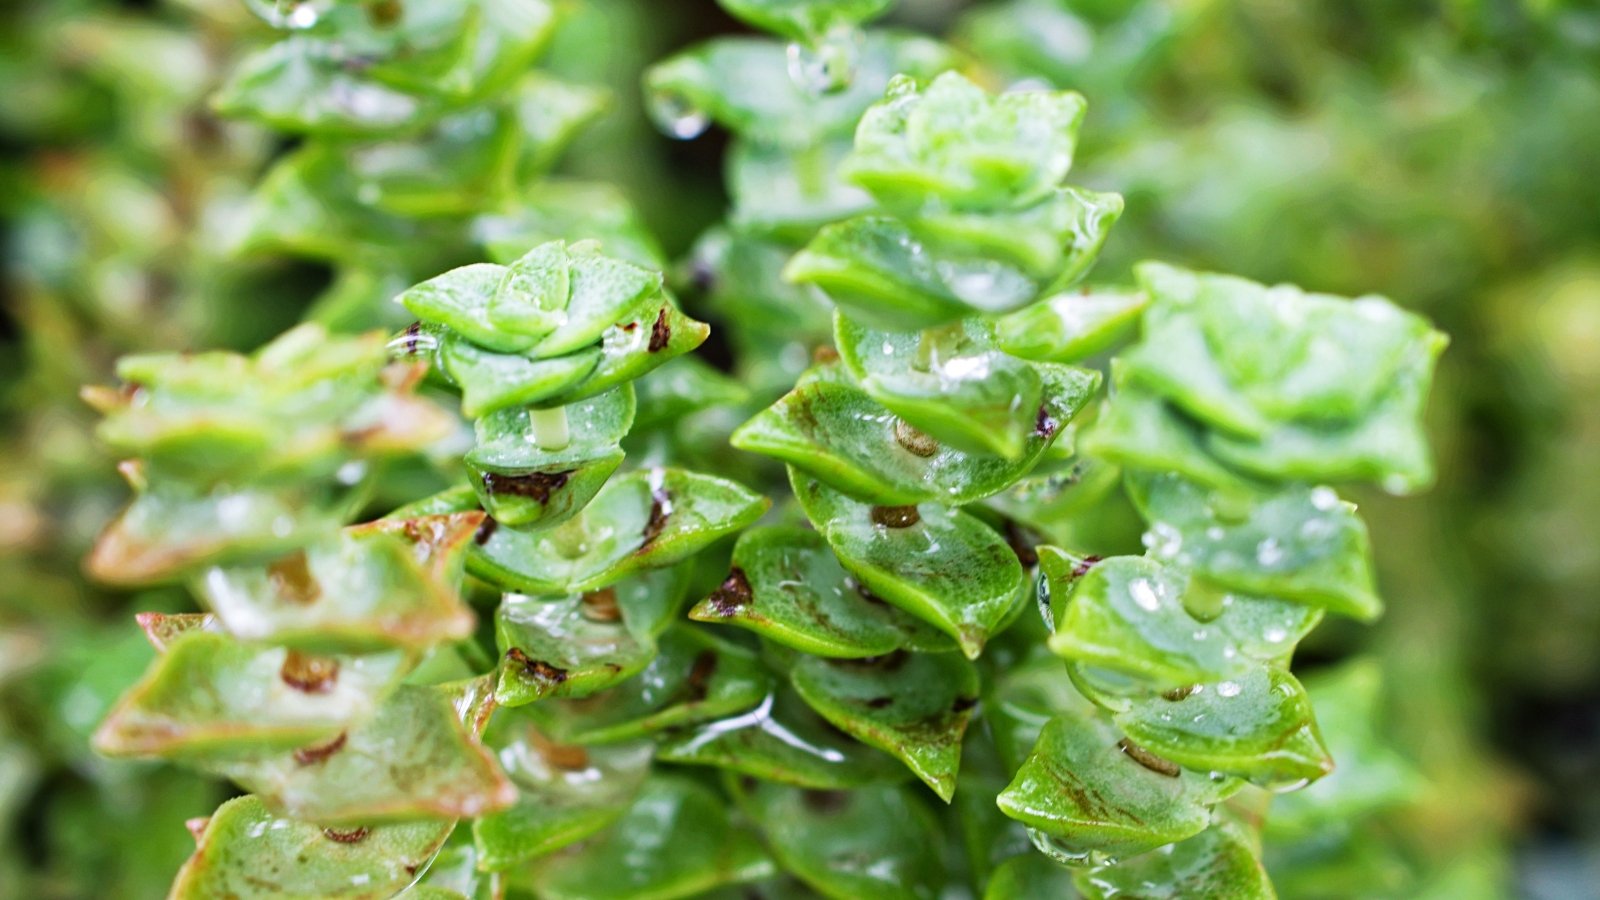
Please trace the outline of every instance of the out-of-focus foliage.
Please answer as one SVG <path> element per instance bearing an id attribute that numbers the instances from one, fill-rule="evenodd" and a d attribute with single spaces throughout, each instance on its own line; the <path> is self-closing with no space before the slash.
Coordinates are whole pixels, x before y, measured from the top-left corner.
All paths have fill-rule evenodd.
<path id="1" fill-rule="evenodd" d="M 178 769 L 93 755 L 89 735 L 158 654 L 129 626 L 132 611 L 188 612 L 194 601 L 171 587 L 115 594 L 84 580 L 77 564 L 127 494 L 76 390 L 108 378 L 124 353 L 256 347 L 303 317 L 341 331 L 435 321 L 480 363 L 511 348 L 481 346 L 463 318 L 388 303 L 402 289 L 460 264 L 516 261 L 543 241 L 599 238 L 606 255 L 650 270 L 694 244 L 670 280 L 689 315 L 713 322 L 715 348 L 648 375 L 622 366 L 567 452 L 527 444 L 553 425 L 491 411 L 429 453 L 437 462 L 467 455 L 467 470 L 390 459 L 377 479 L 314 452 L 319 419 L 283 418 L 304 455 L 234 434 L 235 465 L 321 472 L 342 502 L 377 512 L 458 483 L 403 521 L 456 521 L 483 503 L 510 526 L 576 515 L 585 502 L 650 523 L 655 484 L 609 472 L 671 462 L 789 493 L 780 472 L 726 446 L 732 428 L 785 393 L 834 335 L 829 303 L 779 274 L 824 222 L 909 207 L 838 178 L 857 119 L 897 72 L 924 79 L 957 64 L 986 88 L 1045 84 L 1090 98 L 1072 180 L 1127 201 L 1091 279 L 1124 286 L 1145 257 L 1337 294 L 1381 293 L 1425 314 L 1450 335 L 1429 411 L 1439 484 L 1402 503 L 1362 492 L 1387 613 L 1373 629 L 1325 623 L 1295 662 L 1336 772 L 1262 810 L 1250 792 L 1225 803 L 1223 824 L 1132 864 L 1080 870 L 1072 888 L 1031 865 L 991 799 L 1024 762 L 1044 720 L 1082 699 L 1047 695 L 1062 674 L 1002 639 L 980 659 L 985 714 L 1016 726 L 968 736 L 953 810 L 939 817 L 900 781 L 914 772 L 938 788 L 940 761 L 908 752 L 891 716 L 846 716 L 832 700 L 878 678 L 806 656 L 752 724 L 766 670 L 725 627 L 666 625 L 694 589 L 697 620 L 739 620 L 710 590 L 728 569 L 624 571 L 602 552 L 573 567 L 567 606 L 478 605 L 480 649 L 583 647 L 563 666 L 575 693 L 630 675 L 669 687 L 714 657 L 701 702 L 667 704 L 615 687 L 604 716 L 543 699 L 482 734 L 516 793 L 474 761 L 471 707 L 441 688 L 400 685 L 354 741 L 385 741 L 385 721 L 411 725 L 456 773 L 450 798 L 409 782 L 400 793 L 444 815 L 463 799 L 504 808 L 449 838 L 415 896 L 479 896 L 533 854 L 600 835 L 513 883 L 547 897 L 692 891 L 746 879 L 767 897 L 825 884 L 847 893 L 926 892 L 955 878 L 988 885 L 985 896 L 1112 895 L 1127 884 L 1224 874 L 1231 896 L 1258 890 L 1260 852 L 1281 896 L 1495 896 L 1517 875 L 1527 891 L 1564 897 L 1593 878 L 1572 862 L 1599 848 L 1600 556 L 1595 510 L 1600 502 L 1600 191 L 1586 172 L 1600 156 L 1600 18 L 1585 3 L 1285 4 L 1261 0 L 907 0 L 858 43 L 850 29 L 886 4 L 736 2 L 727 11 L 784 37 L 686 40 L 739 27 L 696 2 L 468 3 L 182 0 L 152 4 L 13 3 L 0 44 L 0 201 L 5 223 L 4 474 L 0 482 L 0 896 L 158 896 L 190 854 L 180 885 L 197 897 L 224 891 L 236 873 L 204 863 L 229 837 L 284 822 L 287 838 L 357 848 L 330 871 L 367 874 L 381 896 L 446 839 L 436 826 L 390 825 L 347 846 L 277 816 L 317 797 L 281 758 L 212 766 L 269 801 L 230 800 L 227 787 Z M 429 646 L 415 634 L 464 634 L 451 571 L 417 566 L 395 535 L 333 535 L 306 561 L 303 577 L 335 584 L 366 567 L 393 574 L 417 618 L 375 632 L 354 595 L 344 650 Z M 1115 470 L 1064 465 L 1042 446 L 1043 467 L 987 505 L 1050 541 L 1097 553 L 1138 552 L 1136 512 L 1114 501 Z M 891 606 L 818 632 L 801 597 L 790 618 L 742 622 L 775 646 L 842 658 L 946 647 L 952 638 Z M 1094 358 L 1145 313 L 1139 295 L 1099 292 L 1089 329 L 1044 303 L 1016 314 L 995 336 L 1004 352 L 1050 364 Z M 756 593 L 786 577 L 770 548 L 801 554 L 809 582 L 856 584 L 825 549 L 836 538 L 783 525 L 749 532 L 732 553 Z M 275 577 L 238 557 L 205 600 L 235 635 L 247 620 L 282 644 L 340 627 L 297 620 L 291 591 L 268 609 L 228 607 Z M 107 428 L 118 452 L 169 453 L 163 470 L 199 484 L 218 475 L 184 465 L 189 396 Z M 883 491 L 881 503 L 924 503 L 929 482 L 803 451 L 817 478 Z M 215 635 L 179 636 L 194 621 L 146 620 L 168 642 L 148 688 L 178 653 L 223 672 Z M 635 872 L 614 867 L 621 835 L 693 822 Z M 205 387 L 219 414 L 276 404 L 231 371 Z M 1135 702 L 1116 722 L 1144 748 L 1176 747 L 1158 713 Z M 956 465 L 930 482 L 969 501 L 1013 476 Z M 506 704 L 563 695 L 532 667 L 489 688 Z M 736 134 L 725 152 L 649 137 L 645 108 L 680 138 L 716 125 Z M 455 685 L 490 662 L 436 653 L 413 680 Z M 1212 433 L 1198 442 L 1244 470 L 1261 433 Z M 879 400 L 824 373 L 799 388 L 846 409 Z M 1239 414 L 1267 413 L 1280 436 L 1285 402 L 1240 383 Z M 1138 409 L 1129 390 L 1079 442 L 1106 441 Z M 541 496 L 490 486 L 569 469 L 581 473 Z M 710 765 L 786 784 L 700 781 L 675 764 Z M 1165 402 L 1214 412 L 1204 384 L 1167 385 Z M 1422 481 L 1397 449 L 1353 468 Z M 1216 475 L 1206 454 L 1124 464 Z M 1269 782 L 1316 770 L 1319 754 L 1302 742 Z M 1179 763 L 1202 768 L 1242 752 L 1222 742 Z M 835 849 L 866 850 L 881 866 L 841 871 Z M 530 736 L 594 745 L 581 762 Z M 412 17 L 398 46 L 379 28 L 394 11 Z M 493 386 L 493 371 L 461 365 L 456 383 Z M 1160 388 L 1159 365 L 1113 377 Z M 673 300 L 646 310 L 693 330 Z M 483 551 L 475 573 L 516 578 Z M 587 370 L 547 396 L 578 399 Z M 571 361 L 581 341 L 532 359 Z M 949 872 L 926 849 L 950 840 Z M 810 436 L 772 432 L 763 451 Z M 504 302 L 531 322 L 542 305 Z M 211 815 L 193 839 L 179 823 Z M 785 8 L 832 8 L 812 21 Z"/>

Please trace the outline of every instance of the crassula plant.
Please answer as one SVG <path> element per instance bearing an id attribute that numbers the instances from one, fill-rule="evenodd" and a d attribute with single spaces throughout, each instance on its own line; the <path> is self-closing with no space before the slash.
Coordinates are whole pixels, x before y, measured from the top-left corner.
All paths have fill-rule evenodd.
<path id="1" fill-rule="evenodd" d="M 1327 615 L 1370 621 L 1381 611 L 1366 527 L 1338 490 L 1366 481 L 1403 494 L 1432 480 L 1421 418 L 1442 335 L 1382 297 L 1348 299 L 1146 262 L 1126 286 L 1081 286 L 1123 201 L 1066 183 L 1086 102 L 1071 91 L 990 91 L 953 50 L 912 34 L 857 30 L 888 2 L 726 0 L 727 10 L 780 39 L 722 38 L 666 61 L 645 79 L 662 125 L 684 139 L 717 122 L 738 133 L 728 165 L 733 209 L 670 278 L 612 217 L 564 216 L 495 241 L 491 256 L 394 289 L 392 308 L 333 318 L 413 323 L 350 337 L 302 324 L 256 352 L 125 357 L 115 385 L 85 390 L 137 496 L 92 551 L 90 572 L 115 585 L 187 584 L 202 610 L 139 617 L 158 656 L 96 732 L 101 753 L 176 760 L 247 791 L 191 825 L 198 848 L 173 885 L 173 897 L 792 897 L 1276 896 L 1263 855 L 1393 801 L 1416 777 L 1371 733 L 1376 671 L 1360 662 L 1297 679 L 1294 648 Z M 473 196 L 429 188 L 431 150 L 364 147 L 368 140 L 469 138 L 449 117 L 518 116 L 509 102 L 545 28 L 542 2 L 427 5 L 421 2 L 276 6 L 291 34 L 249 61 L 219 102 L 314 137 L 268 178 L 267 198 L 320 172 L 384 227 L 436 229 L 449 257 L 512 182 Z M 710 328 L 683 311 L 674 285 L 728 321 L 743 385 L 691 356 Z M 420 263 L 377 245 L 350 258 L 365 292 Z M 417 166 L 392 182 L 359 172 L 386 159 Z M 1116 520 L 1140 519 L 1144 548 L 1120 546 Z M 540 171 L 512 150 L 502 176 Z M 722 443 L 714 421 L 741 420 Z"/>

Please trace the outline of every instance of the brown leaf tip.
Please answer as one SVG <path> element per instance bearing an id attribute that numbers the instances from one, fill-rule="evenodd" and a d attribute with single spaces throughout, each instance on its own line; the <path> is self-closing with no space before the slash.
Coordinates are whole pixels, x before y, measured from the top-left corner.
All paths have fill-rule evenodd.
<path id="1" fill-rule="evenodd" d="M 663 306 L 653 324 L 648 344 L 648 352 L 657 352 L 666 347 L 672 334 L 668 320 L 668 308 Z"/>
<path id="2" fill-rule="evenodd" d="M 280 671 L 280 677 L 284 683 L 295 689 L 307 694 L 324 694 L 332 690 L 336 683 L 339 670 L 339 662 L 335 659 L 304 654 L 296 650 L 289 650 Z"/>
<path id="3" fill-rule="evenodd" d="M 1122 752 L 1146 769 L 1166 777 L 1177 778 L 1181 775 L 1181 768 L 1175 763 L 1153 753 L 1125 738 L 1118 740 L 1118 746 Z"/>
<path id="4" fill-rule="evenodd" d="M 719 587 L 711 593 L 706 602 L 708 608 L 716 617 L 731 618 L 753 603 L 753 590 L 743 569 L 736 566 L 731 568 L 729 574 Z"/>
<path id="5" fill-rule="evenodd" d="M 534 660 L 519 648 L 512 648 L 505 653 L 506 663 L 517 666 L 527 677 L 542 685 L 552 687 L 566 681 L 568 677 L 567 670 L 540 660 Z"/>

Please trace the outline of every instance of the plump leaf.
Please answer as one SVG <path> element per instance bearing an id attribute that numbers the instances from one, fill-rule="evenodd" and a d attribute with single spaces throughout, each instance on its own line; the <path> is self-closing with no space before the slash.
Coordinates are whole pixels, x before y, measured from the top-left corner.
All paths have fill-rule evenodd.
<path id="1" fill-rule="evenodd" d="M 658 756 L 667 762 L 715 766 L 746 776 L 819 790 L 838 790 L 907 779 L 907 769 L 892 757 L 840 733 L 792 693 L 784 689 L 764 699 L 756 708 L 727 717 L 698 723 L 669 732 L 659 745 Z"/>
<path id="2" fill-rule="evenodd" d="M 210 568 L 198 578 L 197 592 L 229 632 L 241 640 L 264 640 L 309 651 L 363 650 L 391 646 L 419 649 L 468 637 L 475 621 L 457 593 L 467 545 L 484 518 L 480 512 L 464 512 L 387 521 L 344 529 L 336 540 L 293 553 L 264 566 Z"/>
<path id="3" fill-rule="evenodd" d="M 1143 557 L 1114 557 L 1092 563 L 1079 575 L 1055 548 L 1041 548 L 1041 564 L 1045 568 L 1056 629 L 1049 642 L 1050 650 L 1084 667 L 1118 673 L 1135 680 L 1145 693 L 1243 677 L 1264 662 L 1285 661 L 1297 642 L 1321 619 L 1319 609 L 1263 597 L 1228 594 L 1216 615 L 1199 618 L 1185 606 L 1186 578 L 1181 571 Z M 1111 697 L 1098 691 L 1092 695 L 1099 702 L 1114 702 Z"/>
<path id="4" fill-rule="evenodd" d="M 856 502 L 791 469 L 789 479 L 804 512 L 820 530 L 845 569 L 876 596 L 928 622 L 955 639 L 969 658 L 976 658 L 987 640 L 1004 627 L 1018 609 L 1027 586 L 1016 554 L 1002 537 L 967 512 L 931 504 L 912 507 L 885 507 Z"/>
<path id="5" fill-rule="evenodd" d="M 95 734 L 94 745 L 99 752 L 116 755 L 235 758 L 292 749 L 330 740 L 342 731 L 371 718 L 384 695 L 402 675 L 408 657 L 397 651 L 357 656 L 310 656 L 284 648 L 247 645 L 219 634 L 196 630 L 177 638 L 121 700 Z"/>
<path id="6" fill-rule="evenodd" d="M 504 263 L 520 258 L 530 247 L 556 240 L 597 240 L 610 256 L 645 268 L 660 269 L 665 263 L 665 256 L 629 201 L 615 186 L 604 182 L 550 179 L 540 182 L 538 192 L 510 198 L 499 209 L 485 210 L 471 222 L 475 241 L 485 247 L 491 259 Z"/>
<path id="7" fill-rule="evenodd" d="M 667 900 L 694 895 L 724 885 L 762 879 L 775 873 L 774 865 L 754 836 L 730 822 L 726 803 L 711 789 L 684 777 L 656 776 L 645 783 L 633 805 L 614 826 L 573 853 L 553 857 L 538 867 L 532 879 L 539 896 L 554 900 Z M 651 835 L 655 840 L 641 841 L 640 835 Z"/>
<path id="8" fill-rule="evenodd" d="M 552 744 L 522 718 L 499 719 L 494 727 L 503 737 L 490 733 L 490 742 L 500 745 L 499 760 L 521 793 L 513 807 L 475 819 L 471 831 L 481 865 L 488 870 L 504 870 L 585 839 L 613 823 L 627 811 L 651 770 L 652 748 L 648 743 L 620 744 L 590 748 Z"/>
<path id="9" fill-rule="evenodd" d="M 857 660 L 835 660 L 803 655 L 795 661 L 790 677 L 798 695 L 832 724 L 864 742 L 897 756 L 947 803 L 955 790 L 961 750 L 961 741 L 978 698 L 978 674 L 972 665 L 955 654 L 932 654 L 897 651 L 887 656 Z"/>
<path id="10" fill-rule="evenodd" d="M 278 756 L 216 764 L 209 768 L 245 787 L 276 811 L 325 825 L 437 817 L 442 818 L 473 817 L 511 805 L 517 793 L 490 754 L 477 742 L 477 727 L 464 700 L 470 692 L 488 689 L 481 680 L 435 687 L 403 685 L 390 694 L 369 719 L 331 738 Z"/>
<path id="11" fill-rule="evenodd" d="M 469 570 L 496 585 L 526 593 L 559 596 L 601 588 L 639 570 L 668 566 L 690 556 L 724 536 L 748 526 L 764 512 L 770 501 L 733 482 L 675 469 L 636 471 L 610 481 L 581 513 L 553 530 L 525 531 L 499 526 L 481 537 L 467 563 Z"/>
<path id="12" fill-rule="evenodd" d="M 885 205 L 916 209 L 935 199 L 954 208 L 989 209 L 1023 206 L 1042 198 L 1062 181 L 1071 165 L 1077 129 L 1087 107 L 1082 97 L 1072 92 L 1021 91 L 992 96 L 957 72 L 941 73 L 924 88 L 912 76 L 891 80 L 886 98 L 866 112 L 857 131 L 855 152 L 845 166 L 848 177 L 867 188 Z"/>
<path id="13" fill-rule="evenodd" d="M 1081 449 L 1088 455 L 1132 469 L 1175 473 L 1199 483 L 1235 494 L 1249 493 L 1253 488 L 1250 481 L 1219 461 L 1205 446 L 1206 433 L 1198 424 L 1184 416 L 1160 397 L 1141 387 L 1127 383 L 1121 366 L 1113 365 L 1114 392 L 1111 401 L 1104 405 L 1100 416 L 1081 441 Z"/>
<path id="14" fill-rule="evenodd" d="M 953 642 L 928 624 L 879 599 L 851 577 L 839 563 L 822 535 L 812 529 L 772 526 L 744 531 L 734 549 L 731 572 L 720 587 L 690 611 L 690 619 L 739 625 L 801 652 L 828 657 L 865 657 L 883 655 L 899 649 L 935 650 L 954 649 Z"/>
<path id="15" fill-rule="evenodd" d="M 727 219 L 742 233 L 796 243 L 808 241 L 820 227 L 868 211 L 872 200 L 863 190 L 839 178 L 837 167 L 852 147 L 846 138 L 834 138 L 812 146 L 795 149 L 756 141 L 735 141 L 730 148 L 724 164 L 732 208 Z"/>
<path id="16" fill-rule="evenodd" d="M 710 332 L 709 326 L 685 315 L 670 301 L 663 300 L 657 304 L 646 305 L 631 319 L 612 325 L 601 336 L 601 357 L 594 370 L 565 397 L 563 401 L 578 400 L 593 396 L 644 375 L 669 361 L 693 350 L 705 341 Z"/>
<path id="17" fill-rule="evenodd" d="M 865 327 L 842 313 L 835 317 L 836 338 L 841 358 L 856 381 L 875 400 L 915 427 L 960 451 L 1022 458 L 1031 436 L 1048 437 L 1083 407 L 1100 383 L 1097 373 L 1069 366 L 1025 362 L 994 349 L 990 325 L 978 319 L 967 319 L 946 328 L 921 333 L 881 331 Z"/>
<path id="18" fill-rule="evenodd" d="M 720 5 L 734 16 L 758 28 L 795 40 L 812 40 L 839 26 L 859 25 L 881 15 L 894 5 L 894 0 L 719 0 Z"/>
<path id="19" fill-rule="evenodd" d="M 724 717 L 756 707 L 772 690 L 772 680 L 753 653 L 707 635 L 703 629 L 677 628 L 664 632 L 658 640 L 658 653 L 638 675 L 610 689 L 580 699 L 543 701 L 523 708 L 525 715 L 553 740 L 566 744 L 598 744 L 629 740 L 686 724 Z"/>
<path id="20" fill-rule="evenodd" d="M 611 686 L 638 673 L 656 654 L 655 638 L 674 619 L 685 594 L 688 572 L 682 567 L 643 572 L 604 588 L 558 599 L 506 594 L 496 614 L 496 636 L 503 659 L 496 695 L 501 705 L 518 706 L 549 696 L 580 697 Z"/>
<path id="21" fill-rule="evenodd" d="M 745 37 L 728 37 L 711 40 L 653 66 L 645 76 L 645 90 L 659 124 L 675 135 L 691 138 L 713 121 L 752 141 L 798 149 L 816 144 L 821 137 L 849 135 L 863 112 L 882 95 L 891 78 L 900 72 L 927 78 L 958 63 L 958 59 L 950 47 L 919 36 L 875 31 L 867 34 L 852 80 L 842 91 L 813 92 L 790 77 L 783 42 Z"/>
<path id="22" fill-rule="evenodd" d="M 1002 210 L 964 211 L 937 204 L 904 214 L 914 234 L 937 255 L 990 258 L 1012 266 L 1037 282 L 1041 290 L 1059 291 L 1078 281 L 1091 268 L 1125 205 L 1120 195 L 1061 186 L 1030 205 Z"/>
<path id="23" fill-rule="evenodd" d="M 452 820 L 328 828 L 274 814 L 258 798 L 248 795 L 225 802 L 204 824 L 195 854 L 182 866 L 170 895 L 175 900 L 211 900 L 215 898 L 340 898 L 344 900 L 384 900 L 411 883 L 455 828 Z"/>
<path id="24" fill-rule="evenodd" d="M 740 807 L 757 823 L 778 863 L 824 898 L 882 897 L 900 900 L 933 900 L 946 885 L 946 870 L 939 851 L 942 842 L 937 821 L 910 791 L 896 786 L 864 787 L 848 791 L 821 791 L 754 782 L 736 792 Z"/>
<path id="25" fill-rule="evenodd" d="M 1277 895 L 1261 863 L 1254 845 L 1242 826 L 1230 821 L 1224 821 L 1193 837 L 1113 865 L 1094 867 L 1073 873 L 1073 879 L 1082 895 L 1089 900 L 1111 900 L 1132 895 L 1169 900 L 1184 898 L 1236 898 L 1240 900 L 1275 900 Z"/>
<path id="26" fill-rule="evenodd" d="M 777 457 L 851 496 L 886 505 L 905 505 L 928 502 L 964 505 L 1002 490 L 1028 472 L 1061 431 L 1058 427 L 1028 434 L 1021 457 L 1014 460 L 994 455 L 966 453 L 941 444 L 902 421 L 852 383 L 837 363 L 812 368 L 793 391 L 738 429 L 730 439 L 737 448 Z M 1058 396 L 1045 400 L 1053 419 L 1065 422 L 1088 396 Z"/>
<path id="27" fill-rule="evenodd" d="M 536 360 L 523 355 L 499 353 L 485 350 L 454 334 L 447 334 L 440 343 L 438 356 L 442 369 L 462 393 L 462 412 L 470 418 L 480 418 L 497 410 L 529 405 L 561 397 L 591 374 L 599 363 L 601 356 L 599 349 L 593 348 L 563 356 Z"/>
<path id="28" fill-rule="evenodd" d="M 632 387 L 626 384 L 615 390 L 550 411 L 508 407 L 476 421 L 476 442 L 465 461 L 482 505 L 489 515 L 502 524 L 525 527 L 537 524 L 547 527 L 568 519 L 588 503 L 625 458 L 619 444 L 632 425 L 636 403 Z"/>
<path id="29" fill-rule="evenodd" d="M 1175 475 L 1129 475 L 1129 494 L 1151 525 L 1153 555 L 1192 570 L 1201 579 L 1225 591 L 1274 596 L 1305 603 L 1364 620 L 1374 619 L 1381 611 L 1372 571 L 1370 538 L 1354 507 L 1328 487 L 1288 486 L 1264 495 L 1237 497 L 1206 490 Z"/>
<path id="30" fill-rule="evenodd" d="M 990 877 L 982 894 L 983 900 L 1027 900 L 1038 897 L 1053 896 L 1059 897 L 1072 896 L 1074 889 L 1071 871 L 1037 853 L 1029 852 L 1009 859 L 998 867 Z"/>
<path id="31" fill-rule="evenodd" d="M 1236 679 L 1189 686 L 1166 695 L 1133 702 L 1129 710 L 1116 716 L 1117 724 L 1133 742 L 1192 770 L 1241 776 L 1257 784 L 1278 790 L 1301 786 L 1333 771 L 1333 762 L 1322 742 L 1309 698 L 1297 680 L 1284 669 L 1264 665 Z"/>
<path id="32" fill-rule="evenodd" d="M 1133 335 L 1148 300 L 1143 293 L 1108 290 L 1086 290 L 1065 292 L 999 319 L 995 324 L 995 343 L 1008 353 L 1030 360 L 1069 363 L 1082 361 Z"/>
<path id="33" fill-rule="evenodd" d="M 1053 720 L 1044 729 L 1035 748 L 999 799 L 1002 811 L 1032 828 L 1040 849 L 1063 863 L 1075 865 L 1104 865 L 1200 834 L 1211 823 L 1210 807 L 1238 789 L 1238 781 L 1214 781 L 1205 775 L 1186 771 L 1129 743 L 1103 718 L 1067 714 Z"/>

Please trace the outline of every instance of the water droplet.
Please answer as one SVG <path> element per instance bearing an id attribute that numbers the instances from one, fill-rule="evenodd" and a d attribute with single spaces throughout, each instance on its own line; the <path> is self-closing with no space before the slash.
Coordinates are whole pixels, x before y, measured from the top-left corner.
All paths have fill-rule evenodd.
<path id="1" fill-rule="evenodd" d="M 1310 499 L 1313 507 L 1320 511 L 1331 511 L 1337 507 L 1340 501 L 1338 495 L 1332 488 L 1325 486 L 1320 486 L 1313 489 L 1310 493 Z"/>
<path id="2" fill-rule="evenodd" d="M 1225 681 L 1217 684 L 1216 689 L 1219 696 L 1227 698 L 1237 697 L 1241 692 L 1242 688 L 1238 683 L 1230 681 Z"/>
<path id="3" fill-rule="evenodd" d="M 658 90 L 650 93 L 647 98 L 647 112 L 654 124 L 667 136 L 680 140 L 694 139 L 704 133 L 710 125 L 710 116 L 695 105 L 686 97 L 674 91 Z"/>
<path id="4" fill-rule="evenodd" d="M 1263 637 L 1266 642 L 1271 643 L 1280 643 L 1287 639 L 1288 633 L 1286 629 L 1276 626 L 1272 626 L 1267 628 L 1264 632 Z"/>
<path id="5" fill-rule="evenodd" d="M 851 27 L 843 27 L 831 30 L 813 41 L 791 43 L 787 49 L 787 67 L 789 76 L 795 85 L 809 94 L 821 95 L 839 92 L 849 87 L 855 79 L 864 48 L 864 36 L 859 30 Z"/>
<path id="6" fill-rule="evenodd" d="M 1283 561 L 1285 554 L 1283 549 L 1276 538 L 1270 537 L 1265 539 L 1257 546 L 1256 559 L 1261 566 L 1268 567 L 1274 567 Z"/>
<path id="7" fill-rule="evenodd" d="M 1147 611 L 1153 612 L 1159 609 L 1160 603 L 1160 598 L 1154 585 L 1149 579 L 1139 578 L 1129 582 L 1129 593 L 1136 604 L 1141 608 Z"/>
<path id="8" fill-rule="evenodd" d="M 1177 556 L 1182 548 L 1183 538 L 1181 532 L 1169 523 L 1156 522 L 1141 538 L 1143 544 L 1156 557 L 1162 559 L 1171 559 Z"/>

